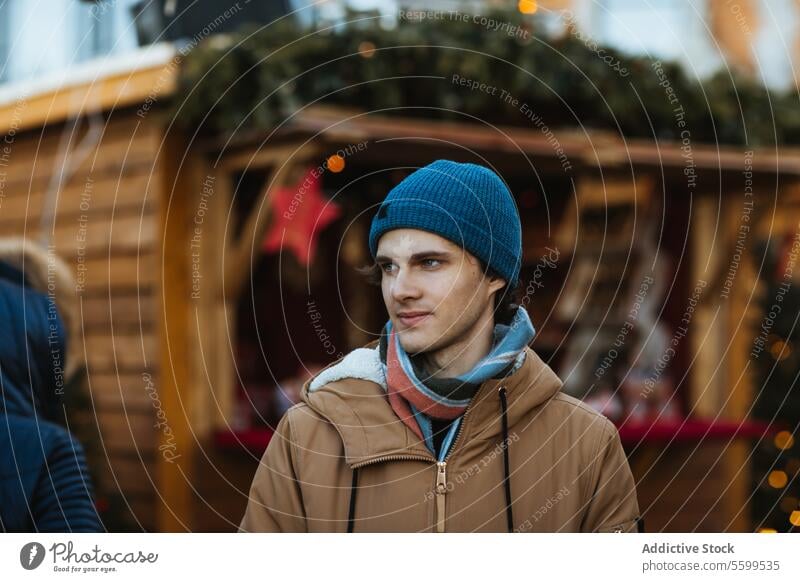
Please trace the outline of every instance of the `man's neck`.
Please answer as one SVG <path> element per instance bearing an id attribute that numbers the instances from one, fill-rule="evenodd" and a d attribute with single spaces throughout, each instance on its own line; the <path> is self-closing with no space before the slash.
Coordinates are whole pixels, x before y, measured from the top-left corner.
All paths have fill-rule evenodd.
<path id="1" fill-rule="evenodd" d="M 459 376 L 468 372 L 483 358 L 489 353 L 492 348 L 494 328 L 494 319 L 492 311 L 488 311 L 471 329 L 463 338 L 441 349 L 421 354 L 421 360 L 426 371 L 432 378 L 450 378 Z"/>

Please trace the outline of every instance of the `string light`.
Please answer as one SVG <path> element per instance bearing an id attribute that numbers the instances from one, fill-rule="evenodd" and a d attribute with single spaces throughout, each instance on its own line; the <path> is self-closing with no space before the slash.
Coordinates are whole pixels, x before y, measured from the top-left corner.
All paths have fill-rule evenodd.
<path id="1" fill-rule="evenodd" d="M 519 0 L 518 4 L 518 8 L 521 13 L 526 14 L 534 14 L 538 9 L 538 4 L 536 0 Z"/>
<path id="2" fill-rule="evenodd" d="M 330 171 L 334 173 L 338 173 L 342 171 L 345 166 L 345 162 L 343 157 L 337 154 L 334 154 L 329 157 L 327 161 L 327 166 Z"/>
<path id="3" fill-rule="evenodd" d="M 788 358 L 791 353 L 792 349 L 789 343 L 782 340 L 777 340 L 771 344 L 770 348 L 770 352 L 773 358 L 778 361 L 781 361 Z"/>
<path id="4" fill-rule="evenodd" d="M 374 56 L 376 49 L 375 44 L 369 41 L 364 41 L 359 44 L 358 50 L 360 55 L 365 58 L 370 58 Z"/>
<path id="5" fill-rule="evenodd" d="M 777 470 L 773 471 L 769 474 L 768 481 L 771 486 L 777 489 L 785 487 L 788 481 L 788 476 L 783 470 Z"/>
<path id="6" fill-rule="evenodd" d="M 786 450 L 792 447 L 794 443 L 794 439 L 792 434 L 788 431 L 785 430 L 778 432 L 774 439 L 774 443 L 776 447 L 782 450 Z"/>
<path id="7" fill-rule="evenodd" d="M 789 517 L 789 519 L 790 523 L 795 526 L 800 526 L 800 510 L 794 510 Z"/>

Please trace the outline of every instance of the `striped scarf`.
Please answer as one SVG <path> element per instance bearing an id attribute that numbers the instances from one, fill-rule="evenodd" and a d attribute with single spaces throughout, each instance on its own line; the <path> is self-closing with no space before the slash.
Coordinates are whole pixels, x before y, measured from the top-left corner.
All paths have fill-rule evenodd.
<path id="1" fill-rule="evenodd" d="M 495 324 L 492 347 L 488 354 L 466 373 L 452 378 L 434 378 L 425 373 L 418 356 L 411 357 L 404 351 L 390 320 L 386 323 L 380 338 L 380 358 L 385 367 L 388 398 L 391 406 L 400 419 L 421 439 L 426 440 L 415 417 L 415 410 L 433 418 L 443 420 L 452 420 L 463 414 L 472 398 L 485 380 L 507 375 L 521 365 L 526 347 L 534 336 L 535 330 L 525 309 L 520 305 L 510 325 Z"/>

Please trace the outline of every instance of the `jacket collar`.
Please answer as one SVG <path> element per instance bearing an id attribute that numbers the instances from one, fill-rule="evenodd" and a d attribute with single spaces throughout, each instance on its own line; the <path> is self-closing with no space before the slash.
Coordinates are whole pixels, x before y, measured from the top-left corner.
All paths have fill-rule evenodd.
<path id="1" fill-rule="evenodd" d="M 415 458 L 436 461 L 425 444 L 399 419 L 390 406 L 380 379 L 369 362 L 365 360 L 379 343 L 375 340 L 332 363 L 303 385 L 301 398 L 308 406 L 334 425 L 342 439 L 347 463 L 353 467 L 398 458 Z M 562 382 L 554 372 L 530 347 L 525 347 L 526 357 L 521 367 L 505 378 L 488 380 L 482 383 L 464 415 L 458 437 L 451 450 L 451 455 L 473 438 L 489 439 L 501 433 L 498 387 L 505 386 L 507 391 L 509 427 L 513 425 L 531 410 L 552 398 L 561 388 Z"/>

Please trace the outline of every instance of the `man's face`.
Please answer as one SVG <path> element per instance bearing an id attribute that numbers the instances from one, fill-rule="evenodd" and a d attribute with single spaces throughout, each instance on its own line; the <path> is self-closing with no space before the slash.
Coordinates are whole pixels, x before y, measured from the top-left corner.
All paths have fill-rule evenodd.
<path id="1" fill-rule="evenodd" d="M 471 335 L 478 323 L 492 317 L 494 300 L 492 294 L 504 286 L 505 280 L 490 277 L 482 271 L 479 261 L 472 255 L 447 239 L 426 231 L 414 229 L 395 229 L 387 232 L 380 238 L 375 259 L 382 271 L 382 292 L 384 301 L 394 328 L 398 333 L 402 347 L 409 354 L 436 351 L 447 347 Z"/>

